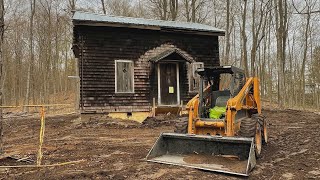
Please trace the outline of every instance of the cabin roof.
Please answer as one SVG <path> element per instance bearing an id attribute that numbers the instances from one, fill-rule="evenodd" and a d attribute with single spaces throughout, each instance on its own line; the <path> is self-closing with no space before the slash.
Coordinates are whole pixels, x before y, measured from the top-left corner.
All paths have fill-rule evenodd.
<path id="1" fill-rule="evenodd" d="M 157 20 L 140 18 L 127 17 L 117 16 L 113 16 L 101 14 L 91 13 L 86 12 L 76 11 L 73 16 L 73 23 L 76 25 L 102 26 L 121 27 L 156 30 L 165 31 L 179 31 L 183 32 L 203 34 L 221 36 L 225 35 L 225 31 L 208 25 L 188 22 L 172 21 Z"/>
<path id="2" fill-rule="evenodd" d="M 194 62 L 194 60 L 190 57 L 188 57 L 185 55 L 179 50 L 175 48 L 173 49 L 169 49 L 159 53 L 155 56 L 149 59 L 149 61 L 156 63 L 169 56 L 176 53 L 179 56 L 183 59 L 190 63 Z"/>

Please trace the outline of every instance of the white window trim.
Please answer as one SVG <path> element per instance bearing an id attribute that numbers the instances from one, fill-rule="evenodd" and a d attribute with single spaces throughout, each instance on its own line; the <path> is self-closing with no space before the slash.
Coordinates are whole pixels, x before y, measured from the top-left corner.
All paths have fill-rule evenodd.
<path id="1" fill-rule="evenodd" d="M 115 93 L 118 94 L 124 94 L 135 93 L 135 89 L 134 74 L 134 61 L 130 60 L 115 60 Z M 133 87 L 132 92 L 117 92 L 117 63 L 119 62 L 123 62 L 132 63 L 133 65 L 132 71 L 131 74 L 132 72 L 132 77 Z"/>
<path id="2" fill-rule="evenodd" d="M 191 80 L 190 78 L 193 78 L 195 73 L 196 68 L 195 70 L 194 67 L 194 65 L 199 64 L 203 66 L 201 67 L 204 67 L 204 63 L 202 62 L 192 62 L 194 63 L 190 63 L 191 68 L 190 67 L 189 70 L 190 72 L 190 68 L 191 70 L 190 74 L 189 72 L 189 77 L 188 76 L 189 82 L 189 92 L 196 93 L 194 92 L 199 92 L 197 91 L 191 90 L 191 82 L 190 84 Z"/>

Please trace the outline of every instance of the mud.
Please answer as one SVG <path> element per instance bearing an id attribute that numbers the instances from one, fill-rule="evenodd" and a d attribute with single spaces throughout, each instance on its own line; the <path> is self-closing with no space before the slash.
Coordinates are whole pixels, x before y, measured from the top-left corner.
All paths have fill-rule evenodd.
<path id="1" fill-rule="evenodd" d="M 210 164 L 210 165 L 214 164 L 215 165 L 217 170 L 222 170 L 239 173 L 246 173 L 246 170 L 248 161 L 242 161 L 238 160 L 235 158 L 231 158 L 220 156 L 201 155 L 193 154 L 195 155 L 190 155 L 186 157 L 183 159 L 186 163 L 195 164 Z"/>
<path id="2" fill-rule="evenodd" d="M 185 117 L 178 117 L 174 115 L 169 115 L 161 114 L 158 116 L 154 117 L 150 117 L 143 121 L 141 127 L 154 128 L 154 127 L 167 126 L 174 126 L 176 122 L 177 122 L 182 118 L 187 118 Z"/>
<path id="3" fill-rule="evenodd" d="M 74 116 L 60 116 L 46 119 L 45 137 L 43 146 L 44 151 L 42 164 L 51 164 L 84 159 L 86 161 L 72 165 L 43 168 L 0 168 L 0 179 L 238 179 L 239 177 L 175 166 L 146 162 L 144 158 L 161 132 L 173 132 L 174 123 L 169 122 L 146 126 L 132 122 L 121 121 L 120 124 L 107 118 L 85 119 L 80 119 Z M 264 112 L 269 122 L 269 143 L 263 147 L 261 158 L 257 160 L 257 165 L 250 175 L 249 179 L 320 179 L 320 114 L 292 110 L 280 111 L 265 110 Z M 26 117 L 10 117 L 4 121 L 4 149 L 6 153 L 13 154 L 19 158 L 29 158 L 36 161 L 40 123 L 38 118 Z M 18 164 L 21 163 L 5 161 L 2 165 L 13 163 Z"/>

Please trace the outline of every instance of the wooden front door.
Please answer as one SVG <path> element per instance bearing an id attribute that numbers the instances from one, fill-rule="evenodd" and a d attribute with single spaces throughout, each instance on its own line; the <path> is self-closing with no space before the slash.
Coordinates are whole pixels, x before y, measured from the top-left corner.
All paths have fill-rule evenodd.
<path id="1" fill-rule="evenodd" d="M 159 74 L 160 88 L 159 86 L 160 92 L 159 103 L 162 105 L 177 105 L 178 103 L 179 88 L 178 77 L 178 68 L 176 63 L 160 63 L 159 66 Z"/>

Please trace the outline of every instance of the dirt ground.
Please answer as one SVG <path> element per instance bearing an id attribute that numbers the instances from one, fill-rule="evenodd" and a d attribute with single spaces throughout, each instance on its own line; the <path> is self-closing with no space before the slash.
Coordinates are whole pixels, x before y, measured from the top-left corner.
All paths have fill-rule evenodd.
<path id="1" fill-rule="evenodd" d="M 81 119 L 74 115 L 58 116 L 47 118 L 46 123 L 43 160 L 42 164 L 50 164 L 81 160 L 85 161 L 71 165 L 41 168 L 0 168 L 0 179 L 214 179 L 235 179 L 239 177 L 181 167 L 146 162 L 144 158 L 161 132 L 172 132 L 174 126 L 170 119 L 160 120 L 155 123 L 149 122 L 143 125 L 134 122 L 124 121 L 119 122 L 107 120 L 104 116 L 92 118 L 85 117 Z M 320 114 L 293 110 L 279 111 L 263 110 L 269 122 L 269 143 L 263 147 L 262 157 L 257 161 L 257 165 L 248 179 L 320 179 Z M 29 160 L 35 161 L 38 147 L 39 119 L 31 116 L 16 117 L 8 114 L 4 124 L 5 152 L 14 155 L 18 158 L 29 157 Z M 0 165 L 35 164 L 35 162 L 28 163 L 7 159 L 1 159 Z"/>

